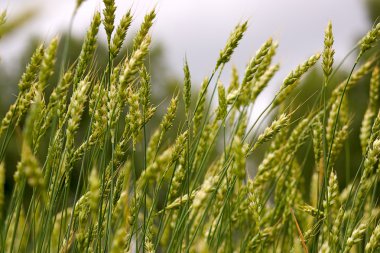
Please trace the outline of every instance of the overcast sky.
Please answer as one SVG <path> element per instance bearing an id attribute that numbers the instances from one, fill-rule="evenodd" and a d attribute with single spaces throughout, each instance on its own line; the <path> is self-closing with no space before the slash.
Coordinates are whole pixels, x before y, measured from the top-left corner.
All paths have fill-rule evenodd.
<path id="1" fill-rule="evenodd" d="M 188 60 L 194 81 L 200 82 L 205 75 L 209 75 L 214 66 L 219 53 L 230 33 L 238 22 L 249 19 L 249 28 L 244 39 L 232 59 L 232 63 L 236 65 L 242 73 L 245 65 L 259 47 L 267 38 L 272 37 L 279 42 L 280 46 L 278 50 L 277 60 L 281 65 L 281 70 L 275 80 L 280 81 L 290 70 L 313 54 L 322 50 L 324 29 L 330 19 L 333 24 L 337 62 L 353 47 L 355 39 L 365 33 L 370 26 L 364 5 L 362 0 L 185 0 L 142 0 L 138 1 L 116 0 L 117 6 L 117 19 L 131 7 L 135 19 L 131 30 L 137 30 L 146 12 L 157 6 L 157 17 L 153 29 L 153 42 L 159 42 L 164 45 L 166 61 L 173 72 L 181 76 L 185 54 Z M 43 40 L 47 40 L 67 29 L 70 17 L 75 5 L 76 0 L 0 0 L 0 8 L 7 8 L 9 17 L 28 8 L 36 8 L 40 10 L 38 18 L 28 24 L 24 29 L 5 38 L 0 41 L 0 53 L 3 63 L 7 64 L 15 60 L 19 52 L 27 47 L 26 43 L 29 36 L 39 34 Z M 88 0 L 83 3 L 74 22 L 74 35 L 80 36 L 84 33 L 90 22 L 93 12 L 102 8 L 102 0 Z M 102 30 L 102 38 L 105 39 L 105 34 Z M 223 76 L 223 80 L 227 80 L 227 76 Z"/>

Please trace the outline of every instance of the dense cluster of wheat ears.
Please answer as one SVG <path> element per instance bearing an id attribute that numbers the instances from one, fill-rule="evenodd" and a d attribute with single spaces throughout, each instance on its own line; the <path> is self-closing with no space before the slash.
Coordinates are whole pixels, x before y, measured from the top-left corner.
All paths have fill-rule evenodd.
<path id="1" fill-rule="evenodd" d="M 334 56 L 332 23 L 326 27 L 323 49 L 295 68 L 283 81 L 273 100 L 254 123 L 250 118 L 256 99 L 279 69 L 279 64 L 271 63 L 279 45 L 269 37 L 248 63 L 242 78 L 234 67 L 229 85 L 222 84 L 219 77 L 248 28 L 248 22 L 239 23 L 229 37 L 210 76 L 205 78 L 198 93 L 194 95 L 189 66 L 185 61 L 183 86 L 172 97 L 159 126 L 148 132 L 146 128 L 158 108 L 151 101 L 151 78 L 144 61 L 148 54 L 151 41 L 149 33 L 156 15 L 155 10 L 147 13 L 133 41 L 132 50 L 121 56 L 124 40 L 133 18 L 130 10 L 115 24 L 115 0 L 103 0 L 104 11 L 95 13 L 84 40 L 80 54 L 74 64 L 62 70 L 58 84 L 49 83 L 55 66 L 58 43 L 67 43 L 56 38 L 36 48 L 18 84 L 19 93 L 0 123 L 0 161 L 4 161 L 10 139 L 16 132 L 20 132 L 21 154 L 16 168 L 9 168 L 2 162 L 0 166 L 0 252 L 345 252 L 380 252 L 380 210 L 376 187 L 379 183 L 380 169 L 380 115 L 379 106 L 380 76 L 379 55 L 372 49 L 380 37 L 380 23 L 373 27 L 357 44 L 358 56 L 349 76 L 339 84 L 332 83 Z M 339 188 L 336 161 L 350 132 L 349 109 L 345 100 L 346 94 L 365 75 L 371 75 L 369 101 L 360 132 L 362 162 L 353 181 L 344 189 Z M 317 68 L 320 57 L 323 76 L 318 102 L 304 117 L 295 120 L 292 116 L 295 109 L 283 104 L 311 67 Z M 100 27 L 104 27 L 108 48 L 108 64 L 103 74 L 89 67 L 95 55 Z M 305 185 L 302 178 L 304 164 L 295 153 L 307 145 L 315 158 L 311 185 Z M 14 170 L 13 187 L 7 198 L 4 192 L 5 170 Z M 261 147 L 265 147 L 263 160 L 257 164 L 247 162 Z M 275 118 L 263 132 L 259 125 L 274 114 Z M 174 123 L 179 113 L 185 114 L 185 122 Z M 85 136 L 78 135 L 78 129 L 87 123 Z M 48 139 L 48 151 L 41 150 L 41 142 Z M 6 12 L 0 14 L 0 26 L 6 21 Z M 47 92 L 47 85 L 54 86 L 53 92 Z M 82 121 L 87 112 L 91 121 Z M 327 87 L 336 85 L 330 94 Z M 78 0 L 76 9 L 80 7 L 82 1 Z M 122 57 L 119 64 L 114 60 Z M 217 99 L 217 108 L 212 104 Z"/>

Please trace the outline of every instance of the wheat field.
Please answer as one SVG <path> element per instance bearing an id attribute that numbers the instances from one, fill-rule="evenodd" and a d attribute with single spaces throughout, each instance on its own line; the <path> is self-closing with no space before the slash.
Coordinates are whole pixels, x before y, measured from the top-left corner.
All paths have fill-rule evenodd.
<path id="1" fill-rule="evenodd" d="M 151 47 L 150 29 L 156 18 L 156 9 L 148 12 L 132 42 L 130 50 L 124 50 L 126 35 L 133 20 L 133 11 L 129 11 L 116 23 L 114 0 L 103 0 L 102 10 L 95 13 L 85 36 L 80 53 L 73 64 L 67 65 L 63 56 L 58 83 L 50 83 L 57 61 L 57 47 L 63 45 L 66 56 L 70 49 L 68 40 L 57 37 L 48 42 L 42 42 L 35 50 L 18 83 L 18 93 L 5 115 L 0 115 L 0 252 L 339 252 L 380 252 L 380 209 L 379 205 L 380 147 L 380 113 L 379 109 L 380 75 L 379 54 L 377 44 L 380 37 L 380 22 L 356 43 L 357 58 L 348 75 L 337 83 L 333 77 L 340 65 L 334 64 L 334 46 L 333 23 L 327 23 L 322 48 L 296 67 L 284 79 L 272 101 L 255 120 L 251 118 L 257 98 L 273 79 L 280 66 L 273 60 L 279 43 L 270 38 L 261 45 L 246 66 L 244 74 L 226 67 L 248 28 L 248 22 L 240 22 L 232 31 L 220 53 L 212 72 L 208 73 L 201 85 L 192 83 L 190 67 L 185 61 L 183 69 L 183 80 L 165 104 L 165 112 L 157 125 L 151 123 L 162 104 L 153 104 L 152 97 L 153 80 L 146 61 Z M 345 147 L 351 133 L 353 117 L 361 119 L 359 136 L 361 157 L 351 181 L 342 183 L 340 156 L 347 155 Z M 311 69 L 320 71 L 323 76 L 312 107 L 300 116 L 295 116 L 303 105 L 293 106 L 291 97 L 302 84 Z M 369 101 L 364 115 L 352 115 L 347 104 L 347 92 L 361 84 L 363 78 L 369 89 Z M 104 71 L 93 65 L 100 32 L 106 32 L 108 55 Z M 19 160 L 14 169 L 3 162 L 12 139 L 19 144 Z M 231 72 L 230 83 L 221 83 L 220 76 L 225 71 Z M 6 25 L 7 15 L 5 10 L 0 14 L 0 25 Z M 12 185 L 10 192 L 5 192 L 4 183 Z M 10 171 L 13 177 L 9 183 L 5 175 Z M 305 181 L 305 170 L 310 172 L 310 179 Z M 305 162 L 309 153 L 312 157 L 312 163 Z M 78 0 L 76 8 L 80 8 L 82 1 Z"/>

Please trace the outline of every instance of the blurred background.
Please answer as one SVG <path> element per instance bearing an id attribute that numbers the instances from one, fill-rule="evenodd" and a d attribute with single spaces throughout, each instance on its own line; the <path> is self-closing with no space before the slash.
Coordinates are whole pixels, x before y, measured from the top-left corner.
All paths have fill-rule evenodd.
<path id="1" fill-rule="evenodd" d="M 146 14 L 151 8 L 156 8 L 157 16 L 153 28 L 153 45 L 147 64 L 152 74 L 155 104 L 159 104 L 171 97 L 176 86 L 182 86 L 182 70 L 185 56 L 189 63 L 194 89 L 198 89 L 204 76 L 210 75 L 218 57 L 230 33 L 238 22 L 249 19 L 249 28 L 244 38 L 227 66 L 221 79 L 224 84 L 228 85 L 231 66 L 235 65 L 242 76 L 246 64 L 263 42 L 271 37 L 280 43 L 275 60 L 281 64 L 281 69 L 256 103 L 254 113 L 259 114 L 278 89 L 283 79 L 292 69 L 315 53 L 323 50 L 324 31 L 328 21 L 332 21 L 335 40 L 335 67 L 339 64 L 360 38 L 372 27 L 380 13 L 380 0 L 320 0 L 316 1 L 294 0 L 236 0 L 232 1 L 222 0 L 144 0 L 136 1 L 116 0 L 117 10 L 117 25 L 120 17 L 131 8 L 134 19 L 126 38 L 130 42 Z M 0 30 L 0 107 L 0 118 L 2 118 L 17 93 L 17 83 L 38 41 L 48 41 L 55 36 L 66 37 L 69 27 L 70 19 L 75 8 L 76 0 L 0 0 L 0 9 L 7 9 L 7 22 Z M 368 93 L 368 82 L 363 81 L 367 84 L 352 90 L 350 96 L 355 95 L 354 99 L 349 99 L 353 120 L 351 136 L 346 148 L 351 149 L 351 161 L 341 157 L 340 167 L 350 166 L 353 170 L 360 161 L 361 154 L 358 134 L 363 113 L 367 105 Z M 103 5 L 101 0 L 87 0 L 82 3 L 74 20 L 70 45 L 69 60 L 74 61 L 79 54 L 84 35 L 95 10 L 101 10 Z M 315 100 L 311 99 L 307 105 L 302 103 L 323 85 L 320 68 L 316 68 L 306 77 L 300 94 L 293 105 L 304 104 L 300 113 L 308 111 Z M 104 30 L 100 29 L 100 39 L 96 60 L 100 67 L 106 65 L 106 36 Z M 356 56 L 355 51 L 348 58 L 335 76 L 336 83 L 344 79 Z M 10 143 L 10 151 L 5 162 L 9 165 L 15 164 L 18 158 L 17 142 Z M 348 175 L 339 173 L 344 185 L 352 178 L 354 171 Z M 51 81 L 53 85 L 58 76 L 54 76 Z M 7 171 L 8 177 L 12 176 L 11 171 Z M 163 108 L 154 122 L 157 122 Z"/>
<path id="2" fill-rule="evenodd" d="M 249 29 L 231 61 L 242 73 L 246 64 L 258 48 L 267 38 L 272 37 L 280 43 L 277 59 L 281 64 L 281 70 L 275 80 L 280 82 L 287 73 L 298 64 L 314 53 L 322 50 L 324 29 L 330 19 L 333 24 L 336 53 L 336 62 L 340 61 L 354 45 L 356 39 L 365 33 L 372 25 L 374 21 L 371 11 L 379 0 L 321 0 L 317 1 L 289 0 L 276 1 L 243 0 L 226 1 L 216 0 L 146 0 L 136 1 L 116 0 L 118 19 L 128 10 L 132 9 L 134 20 L 129 38 L 133 36 L 147 11 L 156 7 L 157 15 L 153 30 L 153 41 L 156 46 L 161 45 L 163 61 L 159 62 L 165 66 L 172 77 L 181 77 L 185 55 L 188 59 L 194 83 L 200 83 L 205 75 L 209 75 L 214 66 L 220 50 L 234 27 L 240 21 L 249 19 Z M 17 73 L 20 69 L 20 64 L 30 49 L 30 43 L 32 39 L 37 39 L 47 41 L 54 36 L 64 34 L 68 29 L 70 19 L 77 0 L 0 0 L 0 9 L 7 9 L 8 15 L 8 22 L 17 21 L 21 24 L 15 26 L 12 32 L 7 34 L 0 42 L 1 69 L 8 75 Z M 75 18 L 73 26 L 73 36 L 81 41 L 95 10 L 102 10 L 102 0 L 85 0 L 81 6 Z M 269 96 L 279 84 L 267 90 L 263 97 Z M 227 82 L 229 73 L 225 71 L 222 81 Z M 105 42 L 105 32 L 101 31 L 102 42 Z M 353 56 L 346 66 L 352 65 Z"/>

